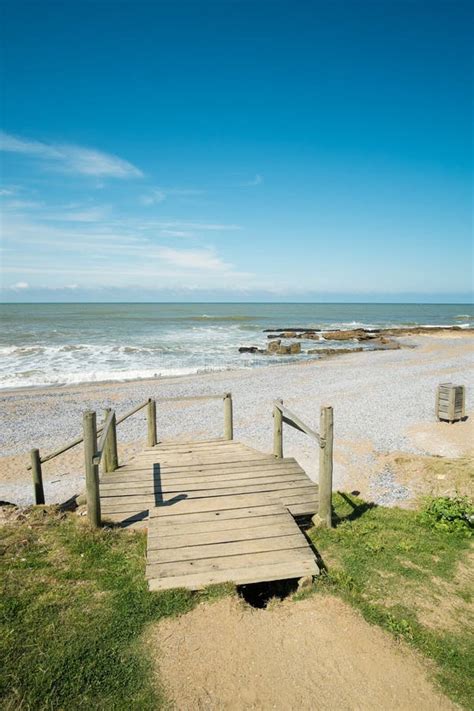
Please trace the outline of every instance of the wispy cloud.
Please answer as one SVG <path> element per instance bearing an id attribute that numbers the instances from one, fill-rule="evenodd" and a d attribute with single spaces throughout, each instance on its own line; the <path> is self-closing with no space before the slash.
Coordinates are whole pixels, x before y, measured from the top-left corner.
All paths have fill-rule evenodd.
<path id="1" fill-rule="evenodd" d="M 10 152 L 28 155 L 41 160 L 50 167 L 54 167 L 64 172 L 80 174 L 95 177 L 128 178 L 139 177 L 143 175 L 142 171 L 129 162 L 114 155 L 97 150 L 75 145 L 56 143 L 49 143 L 21 138 L 4 132 L 0 132 L 0 150 Z"/>
<path id="2" fill-rule="evenodd" d="M 157 249 L 159 257 L 165 262 L 177 267 L 194 270 L 201 270 L 225 272 L 232 270 L 232 266 L 217 256 L 213 249 L 176 249 L 161 247 Z"/>
<path id="3" fill-rule="evenodd" d="M 260 174 L 256 174 L 254 178 L 241 184 L 244 187 L 258 186 L 264 182 L 263 178 Z"/>
<path id="4" fill-rule="evenodd" d="M 140 197 L 140 201 L 143 205 L 148 206 L 161 203 L 168 199 L 169 196 L 188 197 L 195 196 L 203 194 L 205 191 L 196 189 L 178 188 L 171 188 L 155 187 Z"/>
<path id="5" fill-rule="evenodd" d="M 185 229 L 201 231 L 228 231 L 243 230 L 242 226 L 235 224 L 205 223 L 199 223 L 175 220 L 176 221 L 160 222 L 154 222 L 155 225 L 163 230 L 178 229 Z"/>
<path id="6" fill-rule="evenodd" d="M 55 288 L 66 280 L 84 287 L 96 287 L 100 285 L 129 287 L 136 283 L 147 288 L 155 288 L 158 282 L 161 287 L 206 288 L 211 275 L 213 284 L 224 287 L 230 283 L 245 284 L 254 278 L 252 274 L 238 271 L 234 265 L 221 257 L 212 245 L 197 245 L 193 248 L 181 247 L 174 248 L 164 244 L 159 230 L 139 231 L 126 222 L 110 220 L 103 223 L 72 221 L 65 224 L 36 220 L 11 213 L 3 222 L 4 244 L 5 248 L 3 274 L 11 275 L 12 281 L 17 284 L 24 282 L 31 277 L 34 289 L 43 283 Z"/>

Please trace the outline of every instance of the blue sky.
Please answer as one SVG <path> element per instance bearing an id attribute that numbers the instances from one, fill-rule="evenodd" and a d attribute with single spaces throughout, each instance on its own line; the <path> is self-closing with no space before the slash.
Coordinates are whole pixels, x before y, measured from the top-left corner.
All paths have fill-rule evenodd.
<path id="1" fill-rule="evenodd" d="M 25 2 L 2 1 L 2 104 L 1 108 L 2 294 L 3 300 L 245 300 L 466 301 L 472 288 L 472 11 L 470 2 L 406 0 L 281 2 L 271 0 L 136 2 Z"/>

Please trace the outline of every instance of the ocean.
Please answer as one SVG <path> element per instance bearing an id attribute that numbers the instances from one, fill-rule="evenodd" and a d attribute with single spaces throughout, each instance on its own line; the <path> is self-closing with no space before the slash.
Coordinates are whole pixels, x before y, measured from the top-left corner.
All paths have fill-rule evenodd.
<path id="1" fill-rule="evenodd" d="M 265 346 L 269 340 L 263 330 L 273 328 L 304 327 L 325 330 L 362 327 L 371 328 L 402 326 L 474 326 L 474 307 L 466 304 L 350 304 L 206 303 L 88 304 L 1 304 L 2 326 L 0 338 L 0 389 L 73 384 L 84 382 L 137 379 L 150 377 L 183 375 L 209 371 L 253 367 L 317 357 L 313 355 L 285 356 L 265 356 L 258 354 L 239 354 L 239 346 Z M 359 343 L 308 341 L 309 347 L 356 347 Z"/>

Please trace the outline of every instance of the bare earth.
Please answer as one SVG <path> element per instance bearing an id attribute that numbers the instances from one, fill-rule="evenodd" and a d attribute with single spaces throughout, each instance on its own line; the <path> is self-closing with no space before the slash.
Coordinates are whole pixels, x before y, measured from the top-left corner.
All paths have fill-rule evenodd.
<path id="1" fill-rule="evenodd" d="M 404 644 L 395 642 L 379 629 L 366 623 L 360 615 L 337 598 L 317 595 L 298 602 L 287 600 L 263 610 L 253 609 L 234 597 L 228 597 L 212 604 L 201 605 L 190 613 L 177 619 L 167 619 L 148 629 L 147 640 L 157 661 L 157 672 L 162 680 L 167 694 L 177 711 L 251 711 L 292 711 L 360 711 L 446 711 L 458 708 L 435 689 L 429 679 L 430 670 L 426 663 Z"/>
<path id="2" fill-rule="evenodd" d="M 358 491 L 364 497 L 383 505 L 408 505 L 419 492 L 417 476 L 399 481 L 397 467 L 392 467 L 388 457 L 400 454 L 458 457 L 472 452 L 474 440 L 474 417 L 452 425 L 437 422 L 434 416 L 435 389 L 440 382 L 453 381 L 467 386 L 467 413 L 473 411 L 474 361 L 474 335 L 458 332 L 401 338 L 402 350 L 356 353 L 318 361 L 181 377 L 119 383 L 99 383 L 60 388 L 19 390 L 1 393 L 0 401 L 0 499 L 22 504 L 32 503 L 32 487 L 27 467 L 30 447 L 38 447 L 45 454 L 77 436 L 81 430 L 82 412 L 87 409 L 97 410 L 99 418 L 104 407 L 115 407 L 119 416 L 148 397 L 171 397 L 233 391 L 235 438 L 264 452 L 272 452 L 272 402 L 277 397 L 282 397 L 287 405 L 317 429 L 320 404 L 333 404 L 335 416 L 335 487 Z M 158 435 L 160 439 L 208 439 L 222 436 L 222 404 L 217 400 L 158 404 Z M 43 466 L 47 502 L 63 501 L 83 489 L 83 456 L 80 446 Z M 284 451 L 286 456 L 295 456 L 311 478 L 317 478 L 317 453 L 309 439 L 289 428 L 284 429 Z M 142 411 L 118 427 L 120 457 L 124 460 L 143 445 L 146 429 L 145 415 Z"/>

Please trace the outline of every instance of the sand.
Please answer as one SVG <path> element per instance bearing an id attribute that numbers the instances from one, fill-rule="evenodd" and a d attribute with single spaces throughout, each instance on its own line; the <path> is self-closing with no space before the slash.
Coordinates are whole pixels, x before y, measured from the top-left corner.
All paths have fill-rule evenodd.
<path id="1" fill-rule="evenodd" d="M 380 629 L 370 625 L 355 611 L 337 598 L 319 595 L 297 602 L 288 600 L 263 610 L 250 608 L 233 596 L 198 608 L 177 619 L 167 619 L 149 628 L 146 638 L 155 660 L 159 681 L 176 711 L 209 711 L 232 710 L 285 711 L 292 709 L 311 711 L 334 709 L 341 711 L 396 711 L 414 709 L 418 711 L 453 710 L 457 707 L 432 686 L 429 665 L 404 644 L 396 642 Z"/>
<path id="2" fill-rule="evenodd" d="M 30 448 L 39 447 L 43 455 L 80 434 L 83 410 L 94 409 L 100 414 L 105 407 L 112 406 L 120 415 L 148 397 L 160 397 L 233 392 L 235 438 L 266 452 L 272 451 L 272 402 L 277 397 L 317 430 L 320 405 L 329 403 L 334 407 L 335 429 L 335 487 L 357 491 L 380 504 L 405 504 L 413 498 L 410 485 L 397 483 L 395 474 L 387 469 L 386 455 L 397 453 L 427 454 L 457 457 L 473 450 L 473 418 L 452 425 L 436 422 L 434 415 L 435 388 L 441 382 L 451 381 L 467 386 L 467 412 L 473 411 L 474 359 L 474 335 L 459 332 L 401 338 L 402 350 L 355 353 L 318 361 L 169 378 L 119 383 L 99 383 L 60 388 L 19 390 L 1 393 L 0 499 L 23 505 L 32 502 L 32 488 L 26 467 Z M 158 404 L 158 438 L 163 439 L 207 439 L 223 436 L 223 409 L 221 401 L 211 401 Z M 44 465 L 45 491 L 48 502 L 62 501 L 82 490 L 83 482 L 81 446 Z M 296 457 L 312 478 L 317 479 L 317 452 L 310 440 L 300 433 L 284 428 L 284 455 Z M 142 411 L 119 426 L 119 455 L 124 460 L 143 445 L 146 432 L 145 415 Z"/>

